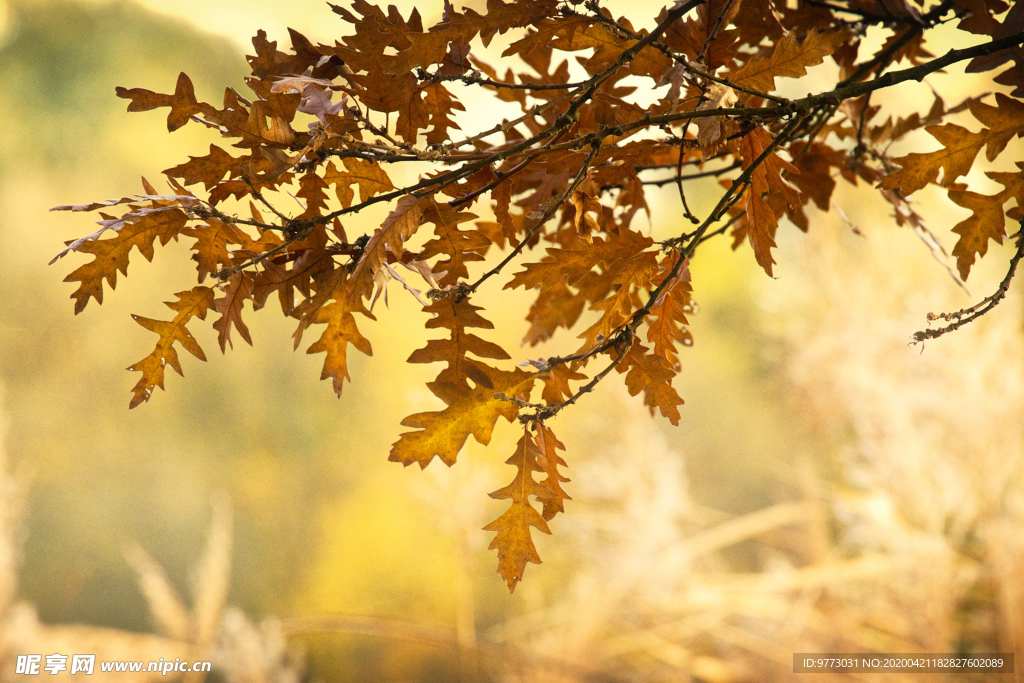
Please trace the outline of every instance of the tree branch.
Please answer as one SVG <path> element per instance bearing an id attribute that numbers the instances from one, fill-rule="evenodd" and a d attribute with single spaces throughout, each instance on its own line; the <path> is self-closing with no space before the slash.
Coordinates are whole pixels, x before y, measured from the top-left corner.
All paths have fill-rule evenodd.
<path id="1" fill-rule="evenodd" d="M 484 274 L 472 284 L 461 289 L 457 295 L 457 301 L 461 301 L 477 290 L 480 285 L 494 275 L 498 273 L 524 249 L 534 236 L 572 194 L 584 180 L 589 169 L 600 148 L 600 143 L 596 142 L 571 183 L 559 197 L 547 200 L 548 205 L 543 214 L 514 249 L 498 264 Z"/>
<path id="2" fill-rule="evenodd" d="M 911 345 L 940 337 L 976 320 L 993 309 L 1005 298 L 1015 274 L 1017 267 L 1024 255 L 1024 218 L 1020 222 L 1020 230 L 1016 235 L 1018 243 L 1016 253 L 1011 257 L 1007 273 L 994 293 L 973 306 L 952 313 L 928 314 L 927 318 L 930 323 L 937 320 L 943 320 L 950 323 L 940 328 L 918 331 L 913 335 Z"/>

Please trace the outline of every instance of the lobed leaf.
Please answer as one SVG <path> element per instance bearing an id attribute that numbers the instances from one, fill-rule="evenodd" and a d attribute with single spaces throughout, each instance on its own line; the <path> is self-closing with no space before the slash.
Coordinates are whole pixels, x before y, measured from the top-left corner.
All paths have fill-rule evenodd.
<path id="1" fill-rule="evenodd" d="M 959 189 L 950 189 L 949 196 L 953 202 L 971 211 L 972 215 L 954 227 L 952 231 L 960 236 L 952 252 L 957 261 L 958 270 L 962 279 L 966 280 L 976 257 L 986 255 L 989 240 L 1001 244 L 1006 234 L 1006 214 L 1003 208 L 1004 204 L 1011 199 L 1016 199 L 1018 207 L 1024 206 L 1024 162 L 1016 162 L 1019 171 L 1011 173 L 991 172 L 986 174 L 1004 186 L 1003 191 L 991 196 Z"/>
<path id="2" fill-rule="evenodd" d="M 547 484 L 538 482 L 533 477 L 534 472 L 543 473 L 544 469 L 537 460 L 545 456 L 526 427 L 514 454 L 505 462 L 516 467 L 518 473 L 510 484 L 490 494 L 491 498 L 512 500 L 511 505 L 503 514 L 486 526 L 484 530 L 497 532 L 489 547 L 498 550 L 498 572 L 507 583 L 511 594 L 522 579 L 527 563 L 541 564 L 541 560 L 531 537 L 531 526 L 547 534 L 551 533 L 544 516 L 535 509 L 529 499 L 533 497 L 542 503 L 554 498 L 556 494 Z M 549 438 L 552 453 L 555 443 L 554 436 L 550 433 Z"/>
<path id="3" fill-rule="evenodd" d="M 174 344 L 178 344 L 200 360 L 206 361 L 205 354 L 185 325 L 193 318 L 204 319 L 214 302 L 214 292 L 211 288 L 199 286 L 188 291 L 177 293 L 178 301 L 165 303 L 177 313 L 172 321 L 161 321 L 134 315 L 133 319 L 143 327 L 158 334 L 159 339 L 153 352 L 143 359 L 130 366 L 128 370 L 142 372 L 141 376 L 133 389 L 133 396 L 129 406 L 133 409 L 150 398 L 155 387 L 164 388 L 164 370 L 168 365 L 182 376 L 183 372 Z"/>
<path id="4" fill-rule="evenodd" d="M 824 32 L 812 32 L 800 37 L 794 32 L 787 33 L 776 43 L 768 54 L 762 58 L 748 60 L 728 77 L 731 82 L 763 92 L 772 93 L 775 89 L 775 78 L 798 78 L 806 75 L 808 67 L 820 64 L 838 48 L 848 42 L 851 34 L 847 28 Z"/>
<path id="5" fill-rule="evenodd" d="M 503 417 L 512 423 L 518 414 L 516 403 L 494 397 L 500 393 L 516 397 L 528 396 L 534 380 L 533 375 L 518 369 L 508 372 L 495 369 L 483 364 L 476 364 L 476 368 L 486 379 L 472 386 L 439 381 L 428 383 L 429 390 L 448 405 L 443 411 L 412 414 L 403 420 L 402 425 L 420 430 L 402 433 L 390 451 L 389 460 L 406 466 L 416 463 L 423 469 L 436 457 L 449 466 L 454 464 L 459 453 L 470 435 L 483 445 L 488 444 L 498 419 Z"/>
<path id="6" fill-rule="evenodd" d="M 372 319 L 372 314 L 364 308 L 361 299 L 350 296 L 349 282 L 344 268 L 338 268 L 317 276 L 318 293 L 309 306 L 301 307 L 300 314 L 303 319 L 296 334 L 296 344 L 301 337 L 301 330 L 312 324 L 327 324 L 320 338 L 309 347 L 307 353 L 326 353 L 320 379 L 331 379 L 335 393 L 341 397 L 344 380 L 349 380 L 347 348 L 350 344 L 367 356 L 372 356 L 372 348 L 368 339 L 363 336 L 357 328 L 354 313 L 360 313 Z"/>
<path id="7" fill-rule="evenodd" d="M 941 149 L 927 153 L 912 153 L 893 160 L 903 168 L 884 177 L 879 185 L 884 189 L 899 191 L 904 195 L 908 195 L 935 181 L 942 170 L 941 186 L 949 187 L 961 176 L 966 175 L 970 171 L 979 152 L 985 147 L 987 159 L 994 160 L 1014 136 L 1024 136 L 1024 103 L 1013 99 L 1001 93 L 996 93 L 996 107 L 976 101 L 969 104 L 972 114 L 987 127 L 976 133 L 953 123 L 929 126 L 925 129 L 943 145 Z"/>

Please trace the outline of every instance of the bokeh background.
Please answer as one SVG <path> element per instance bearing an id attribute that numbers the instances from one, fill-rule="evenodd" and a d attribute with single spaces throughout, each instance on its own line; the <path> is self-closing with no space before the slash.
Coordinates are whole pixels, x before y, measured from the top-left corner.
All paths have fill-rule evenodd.
<path id="1" fill-rule="evenodd" d="M 47 266 L 64 241 L 92 230 L 83 215 L 49 214 L 48 207 L 138 192 L 139 181 L 205 150 L 212 139 L 192 126 L 168 136 L 160 112 L 127 115 L 117 85 L 168 91 L 182 69 L 192 77 L 200 99 L 217 101 L 225 85 L 242 89 L 248 39 L 261 27 L 285 45 L 288 25 L 323 43 L 340 35 L 341 23 L 320 0 L 100 1 L 0 0 L 0 369 L 4 465 L 0 513 L 0 680 L 13 679 L 14 654 L 97 652 L 101 658 L 150 659 L 207 654 L 220 681 L 789 681 L 793 652 L 1024 652 L 1024 487 L 1024 342 L 1020 289 L 986 319 L 922 348 L 906 345 L 929 311 L 960 309 L 994 290 L 1004 271 L 1009 249 L 998 247 L 973 273 L 967 294 L 913 230 L 896 228 L 888 208 L 866 187 L 840 189 L 834 212 L 815 214 L 810 235 L 783 226 L 775 281 L 758 271 L 749 248 L 711 242 L 692 265 L 697 313 L 677 388 L 686 400 L 681 427 L 653 418 L 613 377 L 552 425 L 567 448 L 573 501 L 538 545 L 545 564 L 531 567 L 513 597 L 497 575 L 484 526 L 503 509 L 485 494 L 505 484 L 517 429 L 503 422 L 489 448 L 470 443 L 454 469 L 405 470 L 385 459 L 403 416 L 435 406 L 424 385 L 437 369 L 403 362 L 425 339 L 419 305 L 398 288 L 367 330 L 375 356 L 354 359 L 353 382 L 339 401 L 319 378 L 321 358 L 291 351 L 291 324 L 267 310 L 247 317 L 255 343 L 220 355 L 210 329 L 196 333 L 210 361 L 184 360 L 186 377 L 169 376 L 167 392 L 129 413 L 130 363 L 145 355 L 153 341 L 129 315 L 165 316 L 161 301 L 194 284 L 184 244 L 171 244 L 150 263 L 138 258 L 104 302 L 75 318 L 64 279 L 75 257 Z M 494 288 L 481 296 L 508 348 L 525 332 L 526 297 Z M 947 247 L 962 211 L 931 190 L 918 193 L 919 209 Z M 931 81 L 949 103 L 1000 87 L 953 69 Z M 652 195 L 651 233 L 669 237 L 681 221 L 673 188 Z M 931 90 L 923 84 L 886 97 L 901 112 L 928 108 Z M 658 5 L 636 1 L 615 6 L 646 26 Z M 793 87 L 799 93 L 835 81 L 824 66 Z M 550 355 L 573 344 L 566 334 L 548 349 L 523 347 L 520 359 Z M 995 188 L 981 163 L 967 180 L 981 192 Z M 931 47 L 937 52 L 966 43 L 950 31 Z M 439 16 L 441 3 L 419 7 L 428 23 Z M 1022 158 L 1018 142 L 1003 157 Z"/>

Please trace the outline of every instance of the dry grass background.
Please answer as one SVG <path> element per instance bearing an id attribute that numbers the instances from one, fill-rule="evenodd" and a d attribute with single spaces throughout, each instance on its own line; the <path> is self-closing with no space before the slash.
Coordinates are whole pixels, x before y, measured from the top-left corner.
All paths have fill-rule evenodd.
<path id="1" fill-rule="evenodd" d="M 277 620 L 271 618 L 255 625 L 237 608 L 225 607 L 227 558 L 230 544 L 229 517 L 221 511 L 212 529 L 208 553 L 196 574 L 195 606 L 188 612 L 167 584 L 163 569 L 138 550 L 132 557 L 154 621 L 158 626 L 157 633 L 149 634 L 85 625 L 47 625 L 39 622 L 31 604 L 15 603 L 3 615 L 2 627 L 3 645 L 0 676 L 1 681 L 38 680 L 39 675 L 15 675 L 15 660 L 18 654 L 96 654 L 95 674 L 96 678 L 132 682 L 174 680 L 196 683 L 209 679 L 206 673 L 168 674 L 146 672 L 105 674 L 100 671 L 99 661 L 172 661 L 177 658 L 187 662 L 216 661 L 216 679 L 230 683 L 299 683 L 304 669 L 300 645 L 285 640 Z M 48 680 L 80 680 L 82 676 L 65 671 L 55 675 L 43 672 Z"/>
<path id="2" fill-rule="evenodd" d="M 531 569 L 527 610 L 478 629 L 471 584 L 461 594 L 455 628 L 370 616 L 298 617 L 252 624 L 238 608 L 225 608 L 232 538 L 230 504 L 216 499 L 206 549 L 193 574 L 191 607 L 179 596 L 158 564 L 138 546 L 126 552 L 151 610 L 154 635 L 78 625 L 40 625 L 30 605 L 16 602 L 19 500 L 24 487 L 3 468 L 2 529 L 3 680 L 12 680 L 14 654 L 30 652 L 95 652 L 100 659 L 210 659 L 220 680 L 243 683 L 291 683 L 302 680 L 301 642 L 311 634 L 370 635 L 385 652 L 396 639 L 459 651 L 462 679 L 524 682 L 651 681 L 918 680 L 919 675 L 791 674 L 792 652 L 1021 652 L 1024 503 L 1022 499 L 1024 399 L 1021 301 L 1018 295 L 987 319 L 923 349 L 907 349 L 904 339 L 929 305 L 951 294 L 941 269 L 913 257 L 918 244 L 855 236 L 839 224 L 793 242 L 778 285 L 762 298 L 762 321 L 772 338 L 773 365 L 783 373 L 791 410 L 807 431 L 806 449 L 779 473 L 791 485 L 776 505 L 735 517 L 693 502 L 683 454 L 643 418 L 613 424 L 593 413 L 579 424 L 603 447 L 583 456 L 574 471 L 573 510 L 559 530 L 555 576 Z M 425 514 L 435 514 L 440 532 L 459 538 L 463 553 L 479 553 L 474 540 L 489 511 L 476 495 L 483 475 L 468 468 L 459 477 L 427 476 L 420 488 Z M 435 502 L 455 499 L 460 515 L 451 516 Z M 984 680 L 986 676 L 939 675 L 931 680 Z M 118 674 L 117 680 L 157 680 L 162 676 Z M 624 415 L 630 413 L 628 397 L 616 395 Z"/>
<path id="3" fill-rule="evenodd" d="M 529 681 L 708 681 L 919 680 L 920 674 L 792 674 L 794 652 L 965 653 L 1024 652 L 1024 480 L 1024 317 L 1019 293 L 986 319 L 921 349 L 906 343 L 936 304 L 958 301 L 958 290 L 913 234 L 885 235 L 890 226 L 856 232 L 840 221 L 823 219 L 817 231 L 786 243 L 781 279 L 761 295 L 759 325 L 773 342 L 766 350 L 805 450 L 779 466 L 779 503 L 737 517 L 697 505 L 690 492 L 684 457 L 658 430 L 632 413 L 626 396 L 617 396 L 619 421 L 592 412 L 578 424 L 600 448 L 575 457 L 572 512 L 560 525 L 557 553 L 569 557 L 569 573 L 553 577 L 531 569 L 530 609 L 471 635 L 448 633 L 447 643 L 476 648 L 466 680 Z M 466 477 L 435 481 L 423 500 L 456 500 L 460 515 L 446 522 L 450 532 L 468 539 L 487 517 L 480 503 L 460 492 L 479 489 Z M 298 621 L 298 629 L 388 634 L 388 622 L 341 620 L 329 624 Z M 929 674 L 931 680 L 1010 680 L 1013 675 Z M 445 643 L 443 631 L 420 635 Z"/>
<path id="4" fill-rule="evenodd" d="M 200 683 L 208 679 L 205 673 L 172 674 L 150 673 L 101 673 L 99 661 L 190 661 L 216 661 L 217 679 L 229 683 L 299 683 L 303 669 L 301 647 L 284 639 L 278 620 L 270 619 L 253 625 L 239 609 L 226 606 L 232 542 L 232 514 L 229 502 L 222 497 L 214 501 L 213 517 L 204 555 L 193 572 L 191 607 L 186 606 L 161 567 L 140 547 L 127 548 L 126 559 L 138 573 L 139 587 L 147 600 L 156 633 L 150 634 L 79 624 L 42 624 L 32 604 L 17 600 L 21 535 L 19 526 L 25 483 L 11 476 L 0 432 L 0 681 L 38 680 L 43 675 L 49 680 L 81 680 L 82 674 L 70 675 L 70 654 L 96 654 L 95 680 L 114 679 L 131 683 L 156 680 L 179 680 L 189 683 Z M 17 655 L 58 653 L 69 657 L 66 671 L 55 674 L 19 675 L 15 673 Z"/>

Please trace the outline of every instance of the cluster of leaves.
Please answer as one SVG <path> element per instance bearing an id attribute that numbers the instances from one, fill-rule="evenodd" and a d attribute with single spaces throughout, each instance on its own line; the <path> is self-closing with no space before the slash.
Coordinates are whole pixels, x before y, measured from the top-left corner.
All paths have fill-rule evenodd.
<path id="1" fill-rule="evenodd" d="M 688 265 L 701 243 L 731 233 L 735 247 L 748 242 L 759 265 L 771 276 L 776 230 L 784 218 L 806 231 L 809 204 L 827 212 L 837 180 L 877 187 L 900 223 L 926 230 L 906 196 L 936 182 L 973 215 L 953 229 L 959 238 L 953 253 L 963 278 L 991 241 L 1006 239 L 1004 205 L 1016 199 L 1008 214 L 1019 219 L 1024 198 L 1024 171 L 989 174 L 1006 189 L 995 196 L 976 194 L 958 182 L 983 148 L 992 161 L 1024 127 L 1024 5 L 992 0 L 688 0 L 663 8 L 647 31 L 611 14 L 598 0 L 488 1 L 483 11 L 445 6 L 440 22 L 426 30 L 420 17 L 354 0 L 349 7 L 330 5 L 350 31 L 334 45 L 315 44 L 293 30 L 288 53 L 261 33 L 255 37 L 247 96 L 228 87 L 221 106 L 199 101 L 188 76 L 181 74 L 172 94 L 117 88 L 132 112 L 166 107 L 169 132 L 190 124 L 207 127 L 230 144 L 163 171 L 171 190 L 162 194 L 144 180 L 144 194 L 58 209 L 100 212 L 99 231 L 69 243 L 57 258 L 74 251 L 93 257 L 70 274 L 77 314 L 125 274 L 134 249 L 151 260 L 156 246 L 181 238 L 190 241 L 200 284 L 175 296 L 172 320 L 135 319 L 159 337 L 154 351 L 129 369 L 140 373 L 130 406 L 149 400 L 169 366 L 181 374 L 177 348 L 205 358 L 188 326 L 212 313 L 222 352 L 236 335 L 251 343 L 243 312 L 262 309 L 275 293 L 283 314 L 296 319 L 295 347 L 311 327 L 320 333 L 307 352 L 325 354 L 322 375 L 340 396 L 348 374 L 349 347 L 372 354 L 360 325 L 391 280 L 397 280 L 423 303 L 427 328 L 441 332 L 408 362 L 445 364 L 429 389 L 446 407 L 409 416 L 389 459 L 425 467 L 436 457 L 451 466 L 470 435 L 487 445 L 499 418 L 522 423 L 524 433 L 509 463 L 517 469 L 512 483 L 490 495 L 512 503 L 490 526 L 502 576 L 513 590 L 529 562 L 541 562 L 530 536 L 565 508 L 564 461 L 549 421 L 614 371 L 655 412 L 677 424 L 682 400 L 672 385 L 693 306 Z M 579 325 L 579 345 L 565 355 L 510 364 L 509 352 L 479 334 L 494 327 L 471 300 L 482 285 L 498 275 L 509 276 L 504 287 L 535 290 L 526 340 L 531 346 Z M 876 91 L 914 81 L 961 61 L 972 72 L 996 71 L 1001 92 L 949 107 L 938 95 L 928 113 L 893 119 L 870 100 Z M 676 185 L 685 229 L 658 243 L 637 226 L 649 186 Z M 462 133 L 455 114 L 465 110 L 457 95 L 480 88 L 520 114 Z M 778 95 L 777 80 L 799 78 L 823 62 L 834 62 L 840 77 L 834 88 L 794 100 Z M 925 46 L 930 31 L 947 22 L 981 37 L 977 46 L 936 57 Z M 685 189 L 701 177 L 717 180 L 721 195 L 707 216 L 694 216 Z M 943 145 L 938 151 L 890 158 L 889 145 L 922 127 Z M 373 233 L 349 236 L 342 222 L 377 204 L 387 204 L 391 213 Z M 978 133 L 943 120 L 965 108 L 982 124 Z M 398 164 L 416 164 L 418 180 L 404 185 L 393 181 Z M 503 73 L 486 56 L 496 40 L 503 43 Z M 872 30 L 888 37 L 879 50 L 860 49 Z M 416 276 L 426 283 L 425 297 L 405 279 Z"/>

